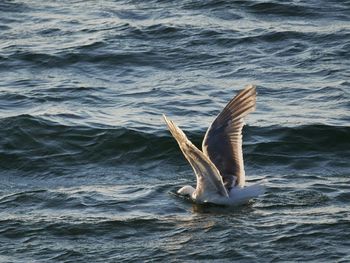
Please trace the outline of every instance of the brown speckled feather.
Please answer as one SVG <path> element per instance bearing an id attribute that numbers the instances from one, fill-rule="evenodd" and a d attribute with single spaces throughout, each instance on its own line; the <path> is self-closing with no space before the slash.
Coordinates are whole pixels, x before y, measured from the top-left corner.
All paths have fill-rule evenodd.
<path id="1" fill-rule="evenodd" d="M 256 90 L 255 86 L 251 85 L 241 91 L 231 100 L 217 117 L 207 131 L 203 141 L 202 148 L 205 155 L 207 155 L 219 171 L 223 179 L 226 188 L 230 188 L 234 180 L 235 175 L 237 178 L 236 184 L 243 187 L 245 183 L 245 176 L 242 147 L 242 129 L 244 125 L 243 119 L 246 115 L 255 110 L 256 100 Z"/>
<path id="2" fill-rule="evenodd" d="M 223 197 L 228 197 L 228 192 L 224 186 L 222 178 L 219 172 L 215 166 L 206 155 L 202 152 L 194 145 L 189 141 L 183 131 L 164 115 L 162 115 L 171 133 L 178 143 L 181 150 L 186 158 L 189 162 L 193 169 L 196 175 L 197 179 L 196 194 L 196 198 L 199 200 L 205 201 L 207 197 L 214 193 L 219 195 Z"/>

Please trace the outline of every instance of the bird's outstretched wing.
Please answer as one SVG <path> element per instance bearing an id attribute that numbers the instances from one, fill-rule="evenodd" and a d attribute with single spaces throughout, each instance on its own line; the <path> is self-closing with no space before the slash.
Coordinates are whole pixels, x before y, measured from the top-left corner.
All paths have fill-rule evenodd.
<path id="1" fill-rule="evenodd" d="M 214 121 L 208 129 L 204 138 L 202 146 L 203 153 L 209 157 L 219 171 L 223 179 L 226 188 L 231 188 L 234 180 L 235 175 L 237 178 L 236 184 L 243 187 L 245 183 L 245 176 L 242 147 L 242 129 L 244 125 L 243 119 L 246 115 L 255 110 L 256 100 L 256 89 L 254 85 L 249 85 L 238 93 L 226 106 Z"/>
<path id="2" fill-rule="evenodd" d="M 196 193 L 196 197 L 200 200 L 205 201 L 206 196 L 210 196 L 214 193 L 218 194 L 224 197 L 228 197 L 228 193 L 223 183 L 222 178 L 219 172 L 207 156 L 202 153 L 198 148 L 189 141 L 183 131 L 164 115 L 162 115 L 171 133 L 178 143 L 180 148 L 184 155 L 191 165 L 196 175 L 197 180 Z"/>

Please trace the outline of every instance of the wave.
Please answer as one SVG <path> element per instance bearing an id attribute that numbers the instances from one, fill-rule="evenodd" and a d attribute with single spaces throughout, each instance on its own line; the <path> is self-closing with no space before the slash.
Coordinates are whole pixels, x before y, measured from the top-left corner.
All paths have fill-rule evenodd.
<path id="1" fill-rule="evenodd" d="M 67 50 L 53 54 L 40 53 L 35 51 L 26 51 L 16 52 L 7 56 L 0 56 L 0 68 L 6 69 L 9 65 L 26 64 L 41 68 L 63 68 L 70 65 L 79 64 L 96 64 L 103 68 L 105 67 L 110 68 L 110 66 L 121 67 L 136 67 L 134 66 L 145 67 L 150 66 L 157 68 L 172 70 L 176 69 L 180 66 L 186 66 L 190 64 L 189 62 L 194 60 L 201 64 L 205 65 L 208 62 L 217 63 L 218 57 L 203 51 L 198 51 L 175 46 L 170 49 L 167 47 L 149 47 L 145 49 L 140 47 L 133 50 L 117 52 L 112 52 L 105 50 L 101 51 L 97 50 L 83 51 L 72 52 Z"/>
<path id="2" fill-rule="evenodd" d="M 0 10 L 5 13 L 10 12 L 18 13 L 21 12 L 28 12 L 30 9 L 31 8 L 27 5 L 23 3 L 16 3 L 12 1 L 1 1 L 0 4 Z"/>
<path id="3" fill-rule="evenodd" d="M 316 17 L 321 18 L 319 17 L 323 15 L 319 12 L 315 12 L 315 7 L 311 8 L 305 5 L 297 4 L 293 3 L 284 3 L 268 2 L 265 2 L 261 3 L 255 3 L 249 4 L 245 7 L 252 13 L 265 15 L 274 15 L 294 17 L 312 17 L 310 18 Z"/>
<path id="4" fill-rule="evenodd" d="M 64 167 L 68 165 L 100 164 L 105 165 L 128 164 L 136 165 L 156 161 L 164 160 L 175 164 L 179 162 L 181 154 L 175 141 L 166 130 L 158 131 L 143 131 L 122 127 L 107 127 L 69 126 L 60 124 L 43 118 L 25 115 L 0 119 L 0 124 L 3 128 L 0 132 L 1 139 L 0 148 L 0 166 L 6 169 L 21 169 L 25 170 L 42 169 L 54 166 Z M 305 158 L 311 161 L 323 160 L 327 158 L 337 158 L 341 160 L 350 155 L 350 127 L 319 125 L 307 125 L 295 127 L 282 127 L 278 126 L 264 127 L 246 126 L 244 130 L 244 153 L 247 162 L 264 165 L 269 164 L 283 164 L 294 160 L 305 161 Z M 190 138 L 199 148 L 205 131 L 186 132 Z"/>
<path id="5" fill-rule="evenodd" d="M 0 69 L 6 69 L 10 66 L 28 65 L 41 68 L 64 68 L 74 64 L 97 65 L 102 68 L 119 67 L 145 67 L 150 66 L 155 68 L 171 70 L 189 66 L 193 63 L 204 68 L 219 64 L 232 63 L 222 57 L 222 48 L 245 47 L 254 47 L 267 44 L 274 45 L 272 51 L 284 56 L 290 56 L 301 53 L 309 52 L 308 47 L 326 42 L 336 42 L 348 38 L 349 34 L 342 30 L 324 33 L 314 32 L 302 32 L 290 30 L 286 31 L 266 30 L 252 34 L 244 34 L 230 30 L 212 30 L 196 28 L 184 28 L 180 26 L 172 26 L 159 24 L 137 28 L 130 27 L 129 31 L 123 33 L 122 37 L 133 39 L 138 43 L 142 40 L 157 41 L 154 45 L 148 46 L 141 45 L 128 49 L 120 50 L 117 46 L 111 47 L 106 46 L 113 38 L 121 36 L 112 36 L 103 40 L 84 45 L 68 48 L 64 47 L 52 52 L 44 52 L 36 50 L 16 50 L 16 47 L 8 47 L 5 53 L 0 54 Z M 346 51 L 348 46 L 344 45 L 335 50 L 330 50 L 329 55 L 341 58 L 348 56 Z M 286 47 L 281 51 L 280 47 L 281 43 L 286 43 Z M 213 46 L 218 48 L 207 50 L 206 46 Z M 238 55 L 236 51 L 226 51 L 230 54 Z M 175 45 L 169 46 L 168 41 L 174 41 Z M 297 44 L 289 45 L 296 40 Z M 193 36 L 191 38 L 183 37 L 189 35 Z"/>

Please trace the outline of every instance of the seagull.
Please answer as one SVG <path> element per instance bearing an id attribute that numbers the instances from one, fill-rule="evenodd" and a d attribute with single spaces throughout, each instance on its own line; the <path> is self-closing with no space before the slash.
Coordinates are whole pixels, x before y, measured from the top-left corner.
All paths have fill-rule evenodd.
<path id="1" fill-rule="evenodd" d="M 202 151 L 197 148 L 187 137 L 181 129 L 163 114 L 163 117 L 172 135 L 176 140 L 182 152 L 192 167 L 197 178 L 196 188 L 189 185 L 184 186 L 177 191 L 178 195 L 189 197 L 194 203 L 210 203 L 220 205 L 226 205 L 230 206 L 243 204 L 265 192 L 264 186 L 260 183 L 253 184 L 248 186 L 245 185 L 245 174 L 242 147 L 242 131 L 244 124 L 243 118 L 256 109 L 256 87 L 253 85 L 248 85 L 242 90 L 230 101 L 216 118 L 208 129 L 204 137 L 202 144 Z"/>

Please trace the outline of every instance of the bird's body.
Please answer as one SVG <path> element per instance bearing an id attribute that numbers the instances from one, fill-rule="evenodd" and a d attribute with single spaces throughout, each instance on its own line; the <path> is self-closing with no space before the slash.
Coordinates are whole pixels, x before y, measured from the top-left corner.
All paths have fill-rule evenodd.
<path id="1" fill-rule="evenodd" d="M 254 86 L 250 85 L 241 91 L 231 100 L 217 117 L 208 129 L 204 138 L 201 151 L 189 141 L 183 131 L 164 115 L 163 116 L 167 124 L 170 131 L 178 143 L 185 157 L 191 165 L 196 175 L 197 181 L 196 189 L 191 186 L 185 186 L 178 190 L 178 194 L 188 196 L 195 202 L 200 203 L 211 203 L 223 205 L 236 205 L 244 203 L 257 196 L 265 192 L 262 184 L 254 184 L 249 186 L 245 186 L 245 175 L 242 148 L 242 129 L 244 125 L 243 118 L 249 113 L 255 110 L 256 98 L 256 91 Z"/>
<path id="2" fill-rule="evenodd" d="M 230 189 L 228 193 L 228 197 L 213 193 L 209 193 L 200 195 L 197 194 L 196 189 L 191 186 L 187 185 L 179 189 L 177 192 L 180 195 L 189 197 L 193 201 L 197 203 L 211 203 L 221 205 L 230 205 L 228 206 L 240 205 L 246 203 L 253 198 L 257 197 L 265 192 L 265 188 L 262 183 L 258 183 L 243 187 L 237 186 Z"/>

